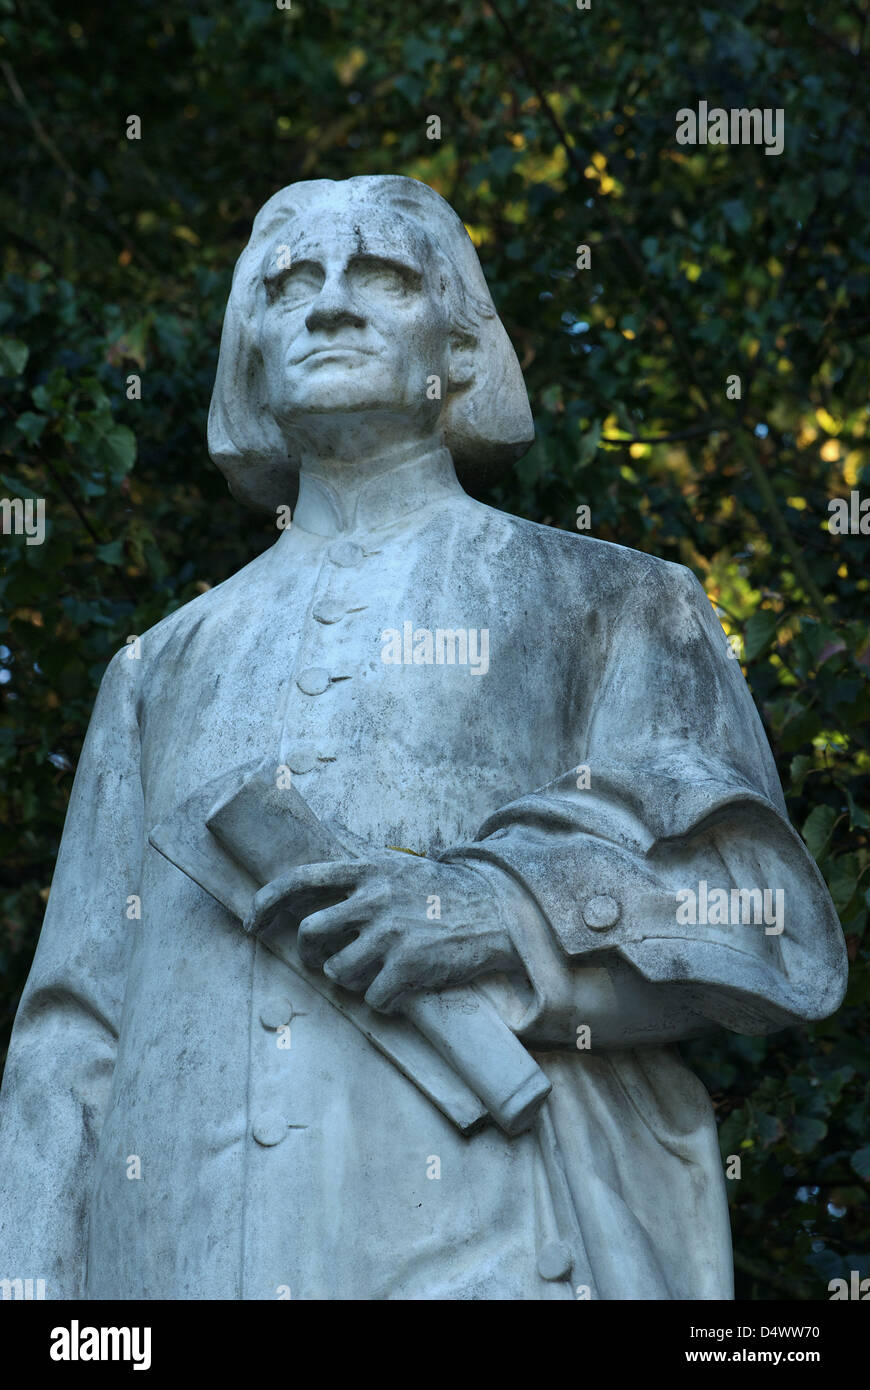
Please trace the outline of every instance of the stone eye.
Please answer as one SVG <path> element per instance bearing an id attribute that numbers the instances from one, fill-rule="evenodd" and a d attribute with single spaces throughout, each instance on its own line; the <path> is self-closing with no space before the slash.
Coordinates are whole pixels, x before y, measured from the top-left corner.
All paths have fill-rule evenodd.
<path id="1" fill-rule="evenodd" d="M 405 267 L 392 263 L 373 259 L 359 262 L 356 268 L 356 274 L 362 287 L 398 298 L 403 297 L 419 287 L 420 275 L 410 267 Z"/>
<path id="2" fill-rule="evenodd" d="M 283 268 L 277 268 L 265 277 L 267 297 L 271 304 L 280 301 L 286 308 L 309 302 L 319 293 L 324 281 L 323 269 L 312 262 L 300 262 Z"/>

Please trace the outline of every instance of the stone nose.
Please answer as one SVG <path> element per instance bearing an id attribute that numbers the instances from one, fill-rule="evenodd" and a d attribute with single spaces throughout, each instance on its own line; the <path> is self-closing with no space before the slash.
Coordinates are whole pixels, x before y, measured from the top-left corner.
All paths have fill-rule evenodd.
<path id="1" fill-rule="evenodd" d="M 306 315 L 306 326 L 309 331 L 326 330 L 348 325 L 359 328 L 365 327 L 366 321 L 355 304 L 352 289 L 342 275 L 328 275 Z"/>

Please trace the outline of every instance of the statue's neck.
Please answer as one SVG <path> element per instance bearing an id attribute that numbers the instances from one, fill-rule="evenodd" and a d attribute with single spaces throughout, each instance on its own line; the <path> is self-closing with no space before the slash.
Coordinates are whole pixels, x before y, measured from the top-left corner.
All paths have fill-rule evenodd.
<path id="1" fill-rule="evenodd" d="M 303 460 L 300 472 L 299 493 L 292 524 L 324 537 L 355 531 L 368 531 L 388 526 L 445 494 L 462 494 L 450 453 L 438 438 L 390 449 L 382 454 L 343 459 L 334 457 Z"/>

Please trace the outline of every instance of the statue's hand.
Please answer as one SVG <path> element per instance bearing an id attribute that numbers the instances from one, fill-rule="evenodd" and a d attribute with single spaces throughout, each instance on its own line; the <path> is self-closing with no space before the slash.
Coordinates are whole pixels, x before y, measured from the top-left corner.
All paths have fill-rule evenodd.
<path id="1" fill-rule="evenodd" d="M 299 922 L 298 947 L 304 962 L 311 968 L 323 967 L 325 974 L 339 985 L 363 995 L 372 1007 L 386 1013 L 394 1010 L 408 991 L 446 988 L 492 971 L 515 968 L 519 963 L 510 936 L 500 922 L 496 896 L 485 877 L 467 866 L 440 862 L 397 851 L 386 851 L 369 858 L 309 865 L 291 871 L 263 887 L 256 895 L 246 927 L 258 933 L 283 914 Z"/>

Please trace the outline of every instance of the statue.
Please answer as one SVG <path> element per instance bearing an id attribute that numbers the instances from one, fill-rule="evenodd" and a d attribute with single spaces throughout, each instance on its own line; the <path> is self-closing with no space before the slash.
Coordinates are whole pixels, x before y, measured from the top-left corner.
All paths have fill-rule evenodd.
<path id="1" fill-rule="evenodd" d="M 846 970 L 843 937 L 822 877 L 788 820 L 775 766 L 742 674 L 703 590 L 688 570 L 635 551 L 509 516 L 471 499 L 458 481 L 493 476 L 526 450 L 534 434 L 521 373 L 461 221 L 430 187 L 406 177 L 297 183 L 266 202 L 233 277 L 209 422 L 209 449 L 239 502 L 269 511 L 280 524 L 277 543 L 237 574 L 165 619 L 112 659 L 102 683 L 76 778 L 42 935 L 16 1020 L 0 1105 L 0 1277 L 44 1280 L 49 1299 L 719 1299 L 733 1296 L 726 1186 L 711 1103 L 676 1045 L 722 1028 L 756 1034 L 827 1016 L 840 1005 Z"/>

